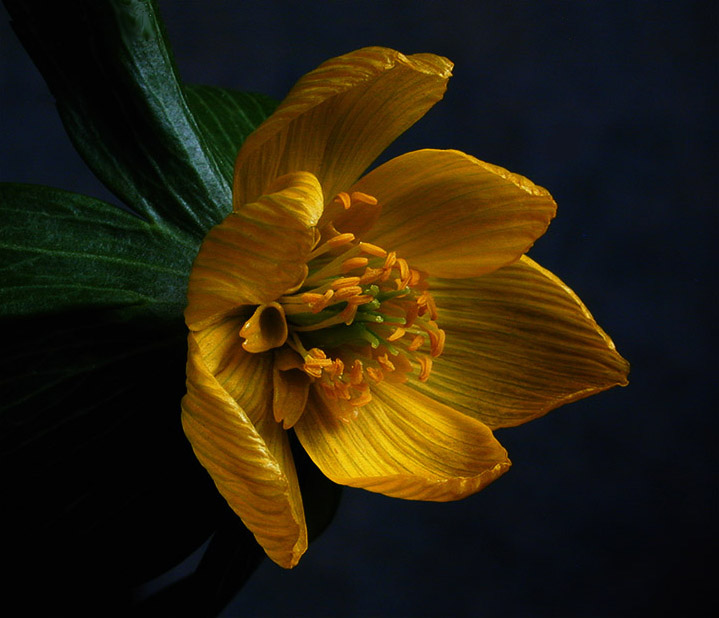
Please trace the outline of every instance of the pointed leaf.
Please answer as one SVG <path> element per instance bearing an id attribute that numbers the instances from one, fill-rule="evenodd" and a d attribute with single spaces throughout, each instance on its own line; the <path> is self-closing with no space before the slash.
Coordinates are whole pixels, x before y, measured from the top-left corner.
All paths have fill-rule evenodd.
<path id="1" fill-rule="evenodd" d="M 16 32 L 46 80 L 56 100 L 61 117 L 75 146 L 96 175 L 124 202 L 151 220 L 165 220 L 199 238 L 231 208 L 231 186 L 215 161 L 220 146 L 209 146 L 185 99 L 158 16 L 156 2 L 148 0 L 70 0 L 60 3 L 49 3 L 38 0 L 5 0 Z M 196 110 L 207 94 L 192 93 L 193 106 Z M 252 122 L 265 113 L 260 109 L 249 112 Z M 202 124 L 207 125 L 208 114 L 204 112 Z M 239 99 L 235 98 L 230 107 L 237 108 Z"/>
<path id="2" fill-rule="evenodd" d="M 0 233 L 0 261 L 3 271 L 0 287 L 0 315 L 11 316 L 57 313 L 77 308 L 102 308 L 133 313 L 142 312 L 165 318 L 180 318 L 184 308 L 186 287 L 191 261 L 198 248 L 193 242 L 181 236 L 171 234 L 166 228 L 151 225 L 134 215 L 95 199 L 51 188 L 30 185 L 0 184 L 0 211 L 3 223 Z"/>

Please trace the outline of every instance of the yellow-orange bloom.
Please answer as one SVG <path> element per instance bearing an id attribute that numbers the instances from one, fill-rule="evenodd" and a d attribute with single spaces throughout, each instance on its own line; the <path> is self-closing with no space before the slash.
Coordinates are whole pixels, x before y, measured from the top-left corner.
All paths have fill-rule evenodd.
<path id="1" fill-rule="evenodd" d="M 627 364 L 575 294 L 561 281 L 524 255 L 556 214 L 550 194 L 527 179 L 457 151 L 423 150 L 401 155 L 359 178 L 381 151 L 443 96 L 452 66 L 447 59 L 425 53 L 407 57 L 385 48 L 367 48 L 330 60 L 301 79 L 275 113 L 244 142 L 236 162 L 232 212 L 207 234 L 191 272 L 185 316 L 188 327 L 187 393 L 182 404 L 185 434 L 224 497 L 276 563 L 294 567 L 308 545 L 302 501 L 286 432 L 291 427 L 314 462 L 332 481 L 406 499 L 449 501 L 477 492 L 510 468 L 506 452 L 493 435 L 491 429 L 521 424 L 565 403 L 626 382 Z"/>

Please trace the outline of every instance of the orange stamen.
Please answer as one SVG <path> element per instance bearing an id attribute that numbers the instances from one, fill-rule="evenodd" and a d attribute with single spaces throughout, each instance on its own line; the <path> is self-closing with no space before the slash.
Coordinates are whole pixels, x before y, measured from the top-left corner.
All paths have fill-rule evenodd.
<path id="1" fill-rule="evenodd" d="M 346 260 L 342 263 L 341 270 L 344 274 L 345 273 L 358 268 L 366 267 L 369 261 L 367 258 L 361 257 L 354 257 Z"/>
<path id="2" fill-rule="evenodd" d="M 396 327 L 392 334 L 388 337 L 387 336 L 387 341 L 391 341 L 389 342 L 395 341 L 401 338 L 405 335 L 406 331 L 402 328 L 400 327 Z"/>
<path id="3" fill-rule="evenodd" d="M 337 290 L 344 287 L 351 286 L 357 286 L 360 282 L 360 277 L 354 276 L 352 277 L 340 277 L 334 280 L 331 285 L 331 289 Z"/>
<path id="4" fill-rule="evenodd" d="M 363 382 L 363 367 L 362 363 L 359 359 L 355 359 L 349 374 L 350 383 L 356 386 Z"/>
<path id="5" fill-rule="evenodd" d="M 416 351 L 422 346 L 424 342 L 424 338 L 422 334 L 417 334 L 413 339 L 408 347 L 408 351 Z"/>
<path id="6" fill-rule="evenodd" d="M 431 371 L 432 365 L 432 357 L 422 355 L 417 357 L 417 359 L 420 365 L 420 369 L 419 380 L 422 382 L 426 382 L 429 377 Z"/>
<path id="7" fill-rule="evenodd" d="M 326 243 L 329 247 L 336 247 L 344 245 L 352 242 L 355 238 L 354 234 L 350 233 L 342 233 L 327 240 Z"/>
<path id="8" fill-rule="evenodd" d="M 335 203 L 341 204 L 345 210 L 349 209 L 351 207 L 351 203 L 352 199 L 348 193 L 344 192 L 339 192 L 332 201 Z"/>
<path id="9" fill-rule="evenodd" d="M 390 372 L 394 372 L 395 368 L 394 364 L 390 361 L 387 354 L 384 354 L 376 358 L 377 362 L 386 370 Z"/>
<path id="10" fill-rule="evenodd" d="M 361 294 L 362 288 L 358 286 L 346 286 L 337 290 L 334 296 L 334 300 L 338 302 L 342 301 L 354 296 Z"/>
<path id="11" fill-rule="evenodd" d="M 366 367 L 365 370 L 366 374 L 370 377 L 370 379 L 377 383 L 381 382 L 383 380 L 384 376 L 383 372 L 379 369 L 371 367 Z"/>
<path id="12" fill-rule="evenodd" d="M 374 197 L 365 193 L 355 191 L 351 194 L 351 198 L 352 202 L 359 202 L 364 203 L 370 205 L 377 205 L 378 200 Z"/>
<path id="13" fill-rule="evenodd" d="M 387 254 L 387 252 L 379 246 L 364 242 L 359 243 L 360 250 L 364 253 L 378 257 L 385 257 Z"/>

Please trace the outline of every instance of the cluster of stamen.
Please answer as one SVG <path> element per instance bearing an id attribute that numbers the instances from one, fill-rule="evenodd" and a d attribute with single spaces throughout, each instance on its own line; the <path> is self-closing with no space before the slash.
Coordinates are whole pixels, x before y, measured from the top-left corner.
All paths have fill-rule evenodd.
<path id="1" fill-rule="evenodd" d="M 383 381 L 404 382 L 416 366 L 419 380 L 426 381 L 430 374 L 433 359 L 442 353 L 445 335 L 437 324 L 437 308 L 427 286 L 424 274 L 410 267 L 406 260 L 373 244 L 358 241 L 352 233 L 337 233 L 329 216 L 320 227 L 315 245 L 308 259 L 308 274 L 300 289 L 279 299 L 285 314 L 289 331 L 287 344 L 303 358 L 302 369 L 330 399 L 337 401 L 341 419 L 348 422 L 357 416 L 359 408 L 371 400 L 371 384 Z M 331 215 L 333 207 L 339 212 L 364 205 L 377 205 L 376 198 L 362 193 L 340 193 L 325 211 Z"/>

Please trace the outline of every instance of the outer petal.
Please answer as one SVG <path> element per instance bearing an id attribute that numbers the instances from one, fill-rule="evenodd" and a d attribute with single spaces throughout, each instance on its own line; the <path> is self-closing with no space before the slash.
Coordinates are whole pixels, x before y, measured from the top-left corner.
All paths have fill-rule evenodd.
<path id="1" fill-rule="evenodd" d="M 196 333 L 191 332 L 188 338 L 187 393 L 182 402 L 182 417 L 183 427 L 198 459 L 211 475 L 219 491 L 255 536 L 270 558 L 285 568 L 293 567 L 307 548 L 307 533 L 298 482 L 286 434 L 274 420 L 272 413 L 272 354 L 249 354 L 242 349 L 237 334 L 242 320 L 229 320 Z"/>
<path id="2" fill-rule="evenodd" d="M 548 192 L 525 178 L 457 151 L 447 150 L 422 150 L 405 154 L 380 166 L 359 181 L 352 189 L 370 194 L 377 198 L 381 207 L 381 216 L 370 232 L 364 235 L 366 240 L 397 252 L 414 266 L 439 277 L 466 277 L 482 275 L 515 261 L 543 234 L 556 211 L 556 204 Z M 362 232 L 356 224 L 349 221 L 336 221 L 335 226 L 342 231 Z M 362 215 L 359 207 L 348 210 L 347 219 L 355 211 Z M 376 208 L 369 218 L 379 214 Z"/>
<path id="3" fill-rule="evenodd" d="M 314 241 L 314 228 L 323 211 L 323 199 L 320 185 L 312 174 L 300 172 L 280 177 L 268 189 L 272 192 L 228 215 L 223 222 L 211 229 L 205 238 L 191 271 L 188 289 L 188 305 L 185 312 L 185 319 L 190 329 L 197 330 L 222 318 L 243 305 L 258 305 L 276 300 L 286 290 L 299 284 L 306 275 L 306 260 Z"/>
<path id="4" fill-rule="evenodd" d="M 447 59 L 429 54 L 417 54 L 408 57 L 392 49 L 369 47 L 329 60 L 299 80 L 279 107 L 244 143 L 236 160 L 233 196 L 236 209 L 267 191 L 267 184 L 280 175 L 297 170 L 311 171 L 320 179 L 327 200 L 351 185 L 368 166 L 391 142 L 419 119 L 443 96 L 453 65 Z"/>
<path id="5" fill-rule="evenodd" d="M 439 309 L 439 325 L 447 332 L 444 353 L 435 360 L 430 378 L 426 383 L 416 383 L 415 388 L 429 396 L 444 401 L 494 428 L 518 425 L 540 416 L 559 406 L 615 386 L 627 384 L 628 363 L 618 354 L 612 341 L 596 323 L 575 293 L 550 272 L 524 256 L 520 261 L 480 278 L 468 280 L 431 280 L 432 292 Z"/>
<path id="6" fill-rule="evenodd" d="M 337 483 L 366 489 L 394 497 L 419 500 L 446 501 L 460 499 L 480 490 L 507 470 L 510 465 L 505 449 L 500 445 L 486 426 L 440 403 L 423 396 L 404 385 L 381 383 L 373 392 L 373 400 L 359 410 L 359 416 L 350 423 L 343 423 L 331 410 L 333 401 L 324 399 L 315 390 L 304 414 L 295 427 L 296 433 L 307 452 L 324 474 Z"/>

